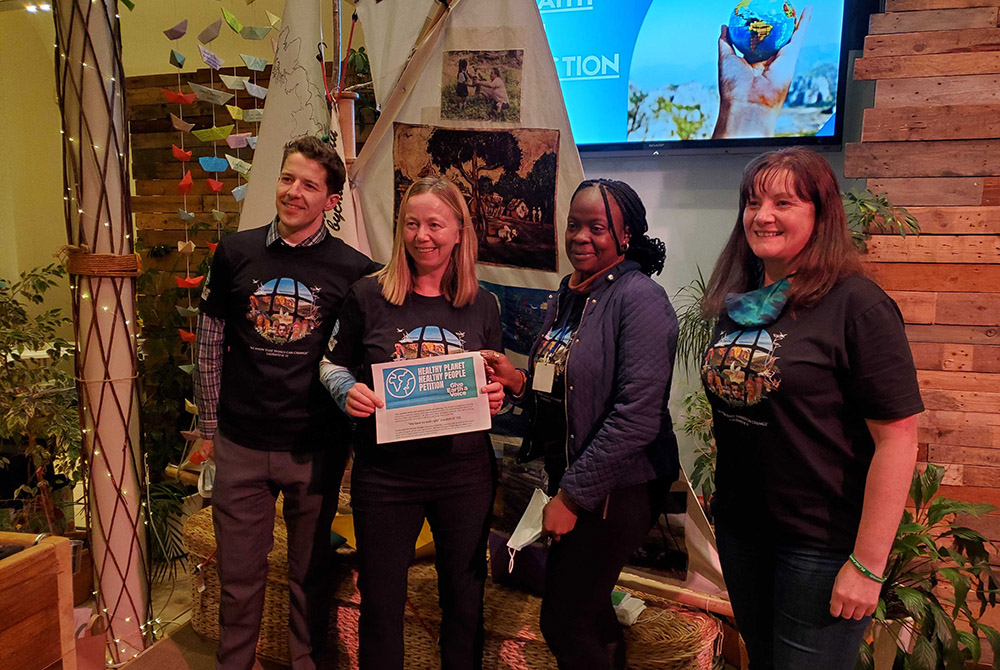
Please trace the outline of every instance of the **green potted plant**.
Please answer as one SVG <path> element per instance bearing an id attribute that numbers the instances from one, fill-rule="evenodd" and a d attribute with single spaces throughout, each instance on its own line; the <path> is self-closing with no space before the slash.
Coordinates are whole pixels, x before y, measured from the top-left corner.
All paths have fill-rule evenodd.
<path id="1" fill-rule="evenodd" d="M 983 638 L 991 646 L 994 658 L 992 668 L 1000 667 L 1000 632 L 980 620 L 987 607 L 995 606 L 1000 585 L 990 563 L 989 547 L 996 551 L 997 547 L 976 531 L 960 524 L 958 515 L 978 516 L 995 510 L 994 505 L 956 501 L 937 494 L 944 472 L 940 466 L 928 465 L 923 473 L 915 471 L 909 491 L 915 509 L 904 511 L 888 561 L 879 603 L 873 617 L 873 636 L 862 647 L 860 667 L 866 669 L 960 670 L 980 660 Z"/>

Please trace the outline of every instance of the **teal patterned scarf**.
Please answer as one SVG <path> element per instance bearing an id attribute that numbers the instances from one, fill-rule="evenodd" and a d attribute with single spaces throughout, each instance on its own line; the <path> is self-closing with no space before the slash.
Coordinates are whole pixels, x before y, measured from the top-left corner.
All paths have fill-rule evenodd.
<path id="1" fill-rule="evenodd" d="M 740 294 L 734 293 L 726 294 L 725 305 L 729 317 L 736 323 L 745 327 L 762 327 L 775 321 L 780 315 L 787 301 L 787 292 L 791 284 L 787 277 L 768 286 L 752 291 Z"/>

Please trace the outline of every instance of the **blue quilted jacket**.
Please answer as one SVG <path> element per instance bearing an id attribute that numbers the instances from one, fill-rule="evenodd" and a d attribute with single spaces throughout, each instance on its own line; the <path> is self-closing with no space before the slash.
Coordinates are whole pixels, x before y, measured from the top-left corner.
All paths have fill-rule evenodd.
<path id="1" fill-rule="evenodd" d="M 567 419 L 567 460 L 569 465 L 559 485 L 578 505 L 593 512 L 602 506 L 611 491 L 656 479 L 675 480 L 679 471 L 678 449 L 668 408 L 668 401 L 678 330 L 676 315 L 663 288 L 640 271 L 638 263 L 626 259 L 595 282 L 584 308 L 578 330 L 568 352 L 565 384 Z M 557 294 L 551 296 L 542 333 L 550 331 L 561 301 L 570 290 L 565 276 Z M 534 369 L 536 342 L 531 353 L 530 372 Z"/>

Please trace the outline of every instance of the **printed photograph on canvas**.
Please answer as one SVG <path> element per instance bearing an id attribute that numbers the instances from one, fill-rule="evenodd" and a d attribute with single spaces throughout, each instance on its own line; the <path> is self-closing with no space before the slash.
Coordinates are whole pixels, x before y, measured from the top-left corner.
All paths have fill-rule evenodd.
<path id="1" fill-rule="evenodd" d="M 537 270 L 556 271 L 557 251 L 555 216 L 555 195 L 558 160 L 559 131 L 552 129 L 510 129 L 506 130 L 452 129 L 421 125 L 395 123 L 393 150 L 395 195 L 394 214 L 407 188 L 420 177 L 440 174 L 455 183 L 467 200 L 479 243 L 479 262 Z"/>
<path id="2" fill-rule="evenodd" d="M 479 51 L 447 51 L 443 55 L 441 119 L 480 120 L 516 123 L 520 121 L 521 77 L 523 58 L 523 50 Z"/>

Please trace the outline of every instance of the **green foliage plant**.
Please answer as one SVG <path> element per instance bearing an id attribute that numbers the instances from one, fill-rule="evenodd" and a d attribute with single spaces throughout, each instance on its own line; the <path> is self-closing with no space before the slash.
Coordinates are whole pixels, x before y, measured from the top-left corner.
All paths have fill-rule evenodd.
<path id="1" fill-rule="evenodd" d="M 998 582 L 990 562 L 990 548 L 996 553 L 997 547 L 978 532 L 960 524 L 958 514 L 976 517 L 997 510 L 992 504 L 963 502 L 936 495 L 945 472 L 940 466 L 928 465 L 924 471 L 914 473 L 909 491 L 915 510 L 905 510 L 890 552 L 879 602 L 873 617 L 873 625 L 882 627 L 897 641 L 902 630 L 912 636 L 912 648 L 904 651 L 905 644 L 897 644 L 894 670 L 963 670 L 967 664 L 980 661 L 983 638 L 991 646 L 994 658 L 992 668 L 1000 668 L 1000 632 L 980 620 L 984 612 L 997 604 Z M 872 641 L 865 641 L 859 667 L 866 670 L 874 667 Z"/>
<path id="2" fill-rule="evenodd" d="M 873 233 L 895 233 L 905 238 L 909 234 L 919 234 L 919 223 L 905 208 L 894 206 L 883 194 L 876 194 L 867 189 L 857 190 L 853 189 L 841 195 L 853 241 L 862 253 L 867 253 L 867 243 Z"/>

